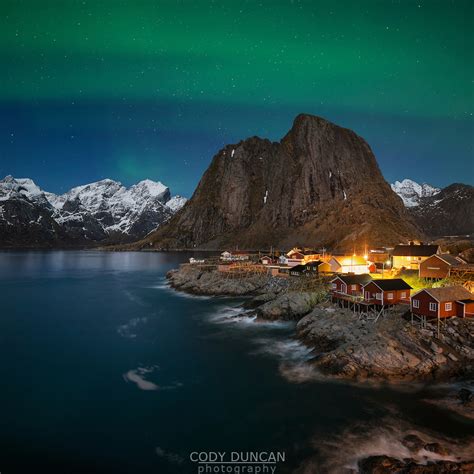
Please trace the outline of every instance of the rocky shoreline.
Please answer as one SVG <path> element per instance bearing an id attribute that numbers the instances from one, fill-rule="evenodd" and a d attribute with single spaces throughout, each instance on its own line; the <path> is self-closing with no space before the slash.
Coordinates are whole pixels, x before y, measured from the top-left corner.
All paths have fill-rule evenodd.
<path id="1" fill-rule="evenodd" d="M 292 320 L 296 322 L 295 337 L 312 350 L 313 358 L 308 362 L 322 375 L 329 378 L 356 382 L 387 383 L 422 383 L 446 381 L 451 389 L 436 398 L 425 401 L 445 408 L 463 417 L 474 419 L 474 399 L 471 387 L 453 389 L 453 382 L 472 380 L 474 368 L 474 350 L 473 337 L 474 321 L 454 319 L 442 328 L 439 340 L 434 329 L 422 329 L 414 324 L 404 315 L 406 309 L 397 308 L 387 313 L 376 322 L 361 319 L 350 310 L 335 306 L 328 300 L 326 287 L 294 291 L 288 279 L 254 276 L 243 279 L 233 279 L 213 269 L 183 264 L 179 269 L 168 272 L 167 276 L 170 286 L 177 290 L 197 295 L 248 297 L 243 305 L 256 322 L 271 320 Z M 402 460 L 384 455 L 370 456 L 358 461 L 358 473 L 406 473 L 419 474 L 453 472 L 473 472 L 474 462 L 458 459 L 436 443 L 429 443 L 409 434 L 401 443 L 413 454 Z M 435 460 L 420 463 L 418 453 L 435 452 Z"/>
<path id="2" fill-rule="evenodd" d="M 359 381 L 411 382 L 416 381 L 453 381 L 474 376 L 474 360 L 473 321 L 455 318 L 442 327 L 439 340 L 434 329 L 422 329 L 417 325 L 412 325 L 403 307 L 396 307 L 388 312 L 375 323 L 359 316 L 350 310 L 337 307 L 328 301 L 327 288 L 292 291 L 288 279 L 254 276 L 243 279 L 232 279 L 213 269 L 204 269 L 184 264 L 180 269 L 170 271 L 167 276 L 171 286 L 176 289 L 198 295 L 243 296 L 250 297 L 243 305 L 259 320 L 296 320 L 296 338 L 312 349 L 314 357 L 311 363 L 323 374 L 328 376 Z"/>

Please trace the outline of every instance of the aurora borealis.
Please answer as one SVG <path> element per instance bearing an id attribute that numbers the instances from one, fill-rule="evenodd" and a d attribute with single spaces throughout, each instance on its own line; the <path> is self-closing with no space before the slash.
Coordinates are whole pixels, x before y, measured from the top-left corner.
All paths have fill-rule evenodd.
<path id="1" fill-rule="evenodd" d="M 310 1 L 306 2 L 178 1 L 39 1 L 3 0 L 0 21 L 0 54 L 2 67 L 0 94 L 0 174 L 34 178 L 41 187 L 58 193 L 74 185 L 109 177 L 129 184 L 143 178 L 162 180 L 176 192 L 189 196 L 218 148 L 256 134 L 276 141 L 286 133 L 295 115 L 302 112 L 317 114 L 356 131 L 371 144 L 387 181 L 408 177 L 441 186 L 457 181 L 473 183 L 473 36 L 474 1 Z"/>

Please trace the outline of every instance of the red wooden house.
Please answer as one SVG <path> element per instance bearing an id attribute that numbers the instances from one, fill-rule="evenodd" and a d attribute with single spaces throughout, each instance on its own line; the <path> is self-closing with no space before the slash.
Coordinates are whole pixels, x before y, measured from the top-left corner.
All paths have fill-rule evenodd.
<path id="1" fill-rule="evenodd" d="M 456 304 L 459 308 L 458 316 L 461 317 L 467 317 L 474 318 L 474 298 L 471 294 L 471 297 L 466 299 L 457 301 Z"/>
<path id="2" fill-rule="evenodd" d="M 392 305 L 400 303 L 410 303 L 410 294 L 412 287 L 403 280 L 404 279 L 395 279 L 373 280 L 363 286 L 364 298 L 365 301 L 372 304 L 383 305 Z"/>
<path id="3" fill-rule="evenodd" d="M 331 281 L 331 290 L 332 296 L 336 297 L 341 296 L 362 296 L 363 292 L 362 287 L 371 281 L 371 278 L 369 274 L 351 274 L 347 275 L 339 275 L 332 280 Z"/>
<path id="4" fill-rule="evenodd" d="M 427 288 L 420 291 L 413 295 L 411 299 L 411 312 L 415 315 L 429 319 L 434 318 L 446 318 L 455 316 L 462 317 L 470 317 L 474 316 L 474 298 L 472 294 L 462 286 L 450 286 L 439 288 Z"/>
<path id="5" fill-rule="evenodd" d="M 441 279 L 449 277 L 453 268 L 459 267 L 466 263 L 465 261 L 458 257 L 448 254 L 436 254 L 431 256 L 419 264 L 419 278 Z"/>

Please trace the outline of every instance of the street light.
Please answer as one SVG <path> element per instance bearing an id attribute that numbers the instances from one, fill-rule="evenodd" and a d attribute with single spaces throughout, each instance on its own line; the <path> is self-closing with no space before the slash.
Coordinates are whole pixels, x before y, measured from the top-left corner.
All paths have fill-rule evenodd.
<path id="1" fill-rule="evenodd" d="M 382 278 L 384 278 L 384 271 L 385 265 L 389 266 L 391 263 L 391 261 L 389 260 L 383 262 L 382 274 Z"/>

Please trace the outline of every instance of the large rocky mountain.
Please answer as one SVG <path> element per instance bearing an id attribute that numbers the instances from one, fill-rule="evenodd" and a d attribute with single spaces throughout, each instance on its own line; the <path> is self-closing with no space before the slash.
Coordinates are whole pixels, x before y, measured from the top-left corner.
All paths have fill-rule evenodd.
<path id="1" fill-rule="evenodd" d="M 169 188 L 159 182 L 146 180 L 127 188 L 115 181 L 108 179 L 74 188 L 61 196 L 42 191 L 31 179 L 18 179 L 8 176 L 0 181 L 0 247 L 42 247 L 91 246 L 99 244 L 134 241 L 144 237 L 150 232 L 171 218 L 174 213 L 183 206 L 186 199 L 178 196 L 171 197 Z"/>
<path id="2" fill-rule="evenodd" d="M 334 248 L 359 249 L 364 245 L 395 244 L 421 235 L 399 198 L 384 179 L 369 145 L 352 131 L 338 126 L 320 117 L 302 114 L 297 116 L 290 131 L 279 143 L 255 137 L 224 148 L 215 155 L 191 199 L 170 221 L 137 245 L 138 247 L 175 248 L 203 248 L 214 249 L 237 245 L 242 248 L 289 247 L 295 245 L 317 246 L 324 245 Z"/>

